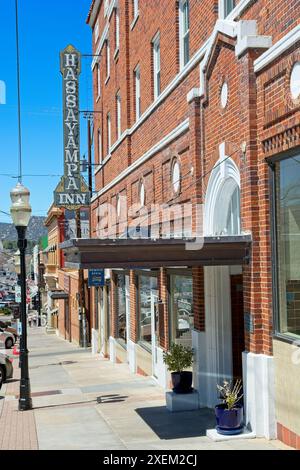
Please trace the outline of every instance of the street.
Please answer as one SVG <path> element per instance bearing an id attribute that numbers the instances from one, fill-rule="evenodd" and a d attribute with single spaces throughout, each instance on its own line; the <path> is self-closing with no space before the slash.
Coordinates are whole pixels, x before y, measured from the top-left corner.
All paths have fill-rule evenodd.
<path id="1" fill-rule="evenodd" d="M 17 398 L 19 383 L 18 359 L 14 360 L 14 380 L 4 385 L 0 393 L 0 425 L 0 449 L 25 450 L 35 449 L 44 450 L 127 450 L 149 450 L 153 449 L 184 450 L 218 449 L 229 450 L 237 449 L 264 450 L 289 449 L 279 441 L 268 441 L 264 439 L 238 440 L 217 443 L 210 440 L 205 436 L 206 429 L 214 427 L 214 417 L 212 411 L 207 409 L 189 412 L 171 413 L 166 410 L 164 391 L 150 378 L 131 374 L 126 364 L 112 364 L 107 360 L 91 355 L 90 350 L 83 350 L 53 335 L 46 335 L 43 328 L 29 328 L 29 358 L 31 386 L 34 410 L 21 413 L 17 411 Z"/>

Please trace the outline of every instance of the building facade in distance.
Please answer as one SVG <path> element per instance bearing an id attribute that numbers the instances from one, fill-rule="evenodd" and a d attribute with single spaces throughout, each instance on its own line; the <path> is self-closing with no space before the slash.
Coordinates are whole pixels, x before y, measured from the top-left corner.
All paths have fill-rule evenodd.
<path id="1" fill-rule="evenodd" d="M 163 353 L 173 341 L 192 346 L 195 350 L 194 387 L 198 391 L 200 406 L 213 407 L 218 401 L 216 385 L 226 379 L 243 378 L 246 422 L 258 436 L 278 437 L 294 447 L 300 446 L 299 363 L 300 317 L 300 195 L 299 191 L 300 175 L 300 2 L 296 0 L 204 0 L 172 0 L 167 2 L 139 0 L 93 0 L 87 20 L 93 31 L 94 134 L 96 167 L 95 176 L 97 193 L 92 200 L 92 238 L 125 238 L 129 231 L 147 229 L 147 209 L 156 204 L 168 211 L 168 224 L 159 218 L 154 225 L 159 238 L 188 238 L 201 225 L 204 238 L 203 250 L 189 256 L 190 263 L 164 264 L 170 245 L 162 253 L 161 264 L 150 259 L 154 250 L 140 254 L 128 245 L 128 268 L 120 264 L 121 242 L 116 242 L 115 264 L 107 262 L 107 269 L 114 267 L 110 272 L 110 283 L 94 291 L 95 329 L 99 338 L 99 349 L 114 362 L 127 362 L 133 372 L 153 376 L 167 389 L 169 385 L 169 376 L 163 362 Z M 234 257 L 233 247 L 245 243 L 248 247 L 238 261 Z M 184 233 L 178 229 L 178 222 L 185 220 Z M 106 217 L 107 207 L 113 214 Z"/>

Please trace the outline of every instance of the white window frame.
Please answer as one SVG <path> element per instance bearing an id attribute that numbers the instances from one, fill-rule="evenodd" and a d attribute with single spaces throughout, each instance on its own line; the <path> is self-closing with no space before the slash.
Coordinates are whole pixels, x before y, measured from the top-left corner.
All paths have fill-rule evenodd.
<path id="1" fill-rule="evenodd" d="M 104 17 L 106 17 L 109 9 L 110 2 L 109 0 L 105 0 L 104 5 Z"/>
<path id="2" fill-rule="evenodd" d="M 99 19 L 97 19 L 95 26 L 95 35 L 94 40 L 95 44 L 96 44 L 99 38 Z"/>
<path id="3" fill-rule="evenodd" d="M 106 40 L 106 71 L 107 75 L 106 78 L 106 82 L 109 79 L 110 75 L 110 42 L 108 38 Z"/>
<path id="4" fill-rule="evenodd" d="M 184 23 L 185 25 L 184 19 L 185 7 L 189 2 L 189 0 L 180 0 L 179 7 L 179 38 L 180 48 L 179 46 L 180 52 L 180 70 L 182 70 L 190 60 L 190 53 L 189 51 L 189 56 L 187 60 L 185 60 L 185 41 L 188 36 L 189 46 L 190 49 L 190 14 L 189 17 L 189 26 L 188 30 L 184 31 Z"/>
<path id="5" fill-rule="evenodd" d="M 110 113 L 107 113 L 107 154 L 110 155 L 111 149 L 111 143 L 112 145 L 111 138 L 111 117 Z"/>
<path id="6" fill-rule="evenodd" d="M 134 22 L 139 15 L 139 0 L 133 0 L 133 12 L 134 20 L 133 20 Z"/>
<path id="7" fill-rule="evenodd" d="M 154 99 L 156 100 L 159 96 L 161 93 L 161 57 L 160 38 L 160 34 L 158 33 L 155 37 L 152 42 L 153 56 L 153 72 L 154 94 Z"/>
<path id="8" fill-rule="evenodd" d="M 115 53 L 119 50 L 120 44 L 120 22 L 119 9 L 120 8 L 116 7 L 115 12 L 116 15 L 115 20 L 115 29 L 116 27 L 115 34 L 115 43 L 116 41 Z"/>
<path id="9" fill-rule="evenodd" d="M 120 90 L 119 90 L 116 95 L 116 99 L 117 121 L 117 139 L 119 140 L 121 136 L 122 132 L 121 127 L 121 97 Z"/>
<path id="10" fill-rule="evenodd" d="M 97 98 L 98 100 L 101 96 L 101 75 L 100 64 L 98 61 L 97 66 Z"/>
<path id="11" fill-rule="evenodd" d="M 98 158 L 99 164 L 101 164 L 103 160 L 102 149 L 102 135 L 101 128 L 98 128 L 98 132 L 97 136 L 98 140 Z"/>
<path id="12" fill-rule="evenodd" d="M 141 115 L 141 78 L 140 65 L 139 65 L 135 68 L 134 72 L 135 88 L 135 105 L 136 121 L 138 121 Z"/>
<path id="13" fill-rule="evenodd" d="M 226 10 L 226 2 L 229 0 L 219 0 L 219 17 L 220 19 L 224 19 L 228 16 L 229 16 L 232 10 L 237 6 L 238 2 L 239 1 L 235 0 L 235 5 L 232 8 L 228 13 Z"/>

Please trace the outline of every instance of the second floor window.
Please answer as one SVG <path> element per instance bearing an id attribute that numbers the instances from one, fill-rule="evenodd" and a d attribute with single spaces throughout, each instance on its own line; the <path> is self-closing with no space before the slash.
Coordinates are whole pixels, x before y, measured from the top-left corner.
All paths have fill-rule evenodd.
<path id="1" fill-rule="evenodd" d="M 116 96 L 116 114 L 117 132 L 117 139 L 120 139 L 121 135 L 121 96 L 119 91 Z"/>
<path id="2" fill-rule="evenodd" d="M 108 39 L 107 38 L 106 45 L 106 71 L 107 79 L 110 75 L 110 44 Z"/>
<path id="3" fill-rule="evenodd" d="M 190 58 L 190 23 L 189 4 L 189 0 L 180 0 L 179 9 L 179 25 L 180 47 L 180 68 L 182 69 L 188 62 Z"/>
<path id="4" fill-rule="evenodd" d="M 226 18 L 231 12 L 235 7 L 236 5 L 236 0 L 223 0 L 224 2 L 224 18 Z"/>
<path id="5" fill-rule="evenodd" d="M 154 90 L 154 99 L 157 99 L 160 94 L 161 90 L 161 74 L 160 53 L 160 37 L 158 34 L 153 41 L 153 68 Z"/>
<path id="6" fill-rule="evenodd" d="M 98 163 L 101 164 L 103 159 L 102 156 L 102 137 L 101 130 L 99 127 L 98 132 Z"/>
<path id="7" fill-rule="evenodd" d="M 97 67 L 97 97 L 99 98 L 101 95 L 101 78 L 100 65 L 98 62 Z"/>
<path id="8" fill-rule="evenodd" d="M 139 0 L 133 0 L 133 16 L 135 20 L 139 14 Z"/>
<path id="9" fill-rule="evenodd" d="M 99 37 L 99 21 L 97 20 L 95 27 L 94 37 L 95 43 L 98 41 Z"/>
<path id="10" fill-rule="evenodd" d="M 118 50 L 120 45 L 120 23 L 119 10 L 117 7 L 115 11 L 116 12 L 115 23 L 115 49 Z"/>
<path id="11" fill-rule="evenodd" d="M 141 114 L 141 95 L 140 76 L 140 66 L 137 66 L 134 73 L 135 77 L 135 104 L 136 120 L 138 120 L 140 118 Z"/>
<path id="12" fill-rule="evenodd" d="M 111 120 L 110 113 L 108 113 L 107 116 L 107 155 L 111 154 L 110 153 L 111 145 Z"/>

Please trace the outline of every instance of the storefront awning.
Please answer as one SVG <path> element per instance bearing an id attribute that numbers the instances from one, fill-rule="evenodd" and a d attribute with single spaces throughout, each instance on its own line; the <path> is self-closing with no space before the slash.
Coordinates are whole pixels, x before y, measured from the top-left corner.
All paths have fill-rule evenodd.
<path id="1" fill-rule="evenodd" d="M 49 295 L 52 300 L 67 300 L 69 299 L 69 295 L 66 292 L 62 291 L 52 291 L 48 293 L 50 294 Z"/>
<path id="2" fill-rule="evenodd" d="M 239 235 L 241 236 L 217 237 L 205 237 L 202 244 L 198 246 L 195 239 L 160 239 L 156 240 L 148 239 L 72 239 L 61 244 L 60 248 L 64 250 L 66 267 L 75 269 L 124 268 L 130 269 L 139 268 L 152 268 L 172 266 L 211 266 L 240 265 L 249 264 L 252 239 L 250 235 Z"/>

